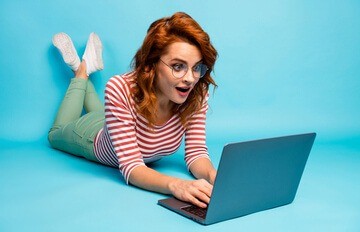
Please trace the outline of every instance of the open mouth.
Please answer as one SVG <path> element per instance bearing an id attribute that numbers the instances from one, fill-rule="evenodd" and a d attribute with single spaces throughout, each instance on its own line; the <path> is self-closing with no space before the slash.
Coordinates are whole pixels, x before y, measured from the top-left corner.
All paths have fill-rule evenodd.
<path id="1" fill-rule="evenodd" d="M 185 93 L 189 91 L 191 89 L 189 88 L 176 87 L 177 90 L 183 93 Z"/>

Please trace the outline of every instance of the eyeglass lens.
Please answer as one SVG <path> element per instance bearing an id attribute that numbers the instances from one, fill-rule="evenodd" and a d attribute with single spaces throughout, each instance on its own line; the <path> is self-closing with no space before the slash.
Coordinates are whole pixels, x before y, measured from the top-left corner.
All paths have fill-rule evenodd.
<path id="1" fill-rule="evenodd" d="M 192 70 L 192 74 L 193 72 L 194 77 L 199 78 L 203 77 L 206 73 L 208 69 L 208 68 L 205 64 L 197 64 Z M 188 70 L 188 66 L 186 64 L 182 64 L 181 66 L 176 68 L 172 67 L 172 72 L 175 78 L 181 78 L 185 76 Z"/>

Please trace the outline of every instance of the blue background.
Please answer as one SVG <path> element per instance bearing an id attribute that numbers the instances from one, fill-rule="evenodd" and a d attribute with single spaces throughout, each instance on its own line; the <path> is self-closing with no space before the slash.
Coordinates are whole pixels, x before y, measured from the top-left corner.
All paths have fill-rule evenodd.
<path id="1" fill-rule="evenodd" d="M 34 1 L 6 0 L 0 2 L 0 76 L 1 80 L 0 103 L 0 230 L 5 231 L 24 229 L 37 231 L 82 229 L 93 230 L 117 230 L 121 227 L 136 230 L 156 227 L 158 231 L 171 229 L 214 230 L 239 227 L 249 231 L 264 229 L 283 231 L 325 230 L 330 231 L 360 231 L 360 203 L 359 197 L 360 159 L 360 1 L 237 1 L 233 0 L 215 1 L 117 1 L 113 0 L 99 1 Z M 109 77 L 129 71 L 131 59 L 141 44 L 150 23 L 161 17 L 170 15 L 177 11 L 185 11 L 198 21 L 209 34 L 219 54 L 214 76 L 219 87 L 211 96 L 207 127 L 209 150 L 216 165 L 224 143 L 235 141 L 314 131 L 318 136 L 302 181 L 295 204 L 208 227 L 201 227 L 157 206 L 156 201 L 163 196 L 124 185 L 117 170 L 87 162 L 50 149 L 45 139 L 72 74 L 51 42 L 53 34 L 63 31 L 70 35 L 80 55 L 84 52 L 87 36 L 94 30 L 103 41 L 105 69 L 92 77 L 100 96 Z M 182 150 L 178 154 L 155 165 L 158 170 L 185 178 L 190 178 L 183 167 Z M 154 226 L 161 221 L 167 221 L 164 225 Z M 178 223 L 178 227 L 172 228 L 174 222 Z"/>

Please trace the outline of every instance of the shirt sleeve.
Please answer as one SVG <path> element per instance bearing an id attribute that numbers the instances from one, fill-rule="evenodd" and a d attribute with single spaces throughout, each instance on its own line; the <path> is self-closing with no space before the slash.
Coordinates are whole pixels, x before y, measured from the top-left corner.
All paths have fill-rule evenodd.
<path id="1" fill-rule="evenodd" d="M 107 83 L 105 90 L 105 121 L 113 149 L 118 159 L 119 165 L 119 169 L 127 184 L 129 183 L 129 176 L 133 169 L 139 166 L 145 166 L 140 150 L 137 143 L 135 124 L 135 116 L 132 111 L 130 97 L 130 91 L 128 85 L 124 79 L 119 76 L 112 77 Z"/>
<path id="2" fill-rule="evenodd" d="M 206 134 L 205 129 L 206 119 L 206 115 L 208 108 L 208 95 L 200 111 L 191 117 L 188 122 L 188 126 L 185 132 L 185 162 L 189 170 L 192 163 L 199 158 L 203 157 L 209 159 L 208 149 L 206 145 Z"/>

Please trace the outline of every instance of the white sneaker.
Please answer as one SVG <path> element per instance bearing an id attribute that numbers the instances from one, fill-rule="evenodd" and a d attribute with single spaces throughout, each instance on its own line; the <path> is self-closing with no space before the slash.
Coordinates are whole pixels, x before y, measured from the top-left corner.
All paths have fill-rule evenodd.
<path id="1" fill-rule="evenodd" d="M 86 61 L 87 74 L 89 75 L 94 72 L 98 70 L 102 70 L 104 68 L 102 56 L 102 43 L 98 35 L 93 32 L 92 32 L 89 37 L 85 50 L 84 54 L 82 58 L 82 59 Z"/>
<path id="2" fill-rule="evenodd" d="M 80 59 L 75 48 L 71 39 L 66 33 L 61 32 L 53 36 L 53 37 L 52 41 L 54 45 L 60 52 L 65 62 L 73 71 L 77 70 L 80 64 Z"/>

